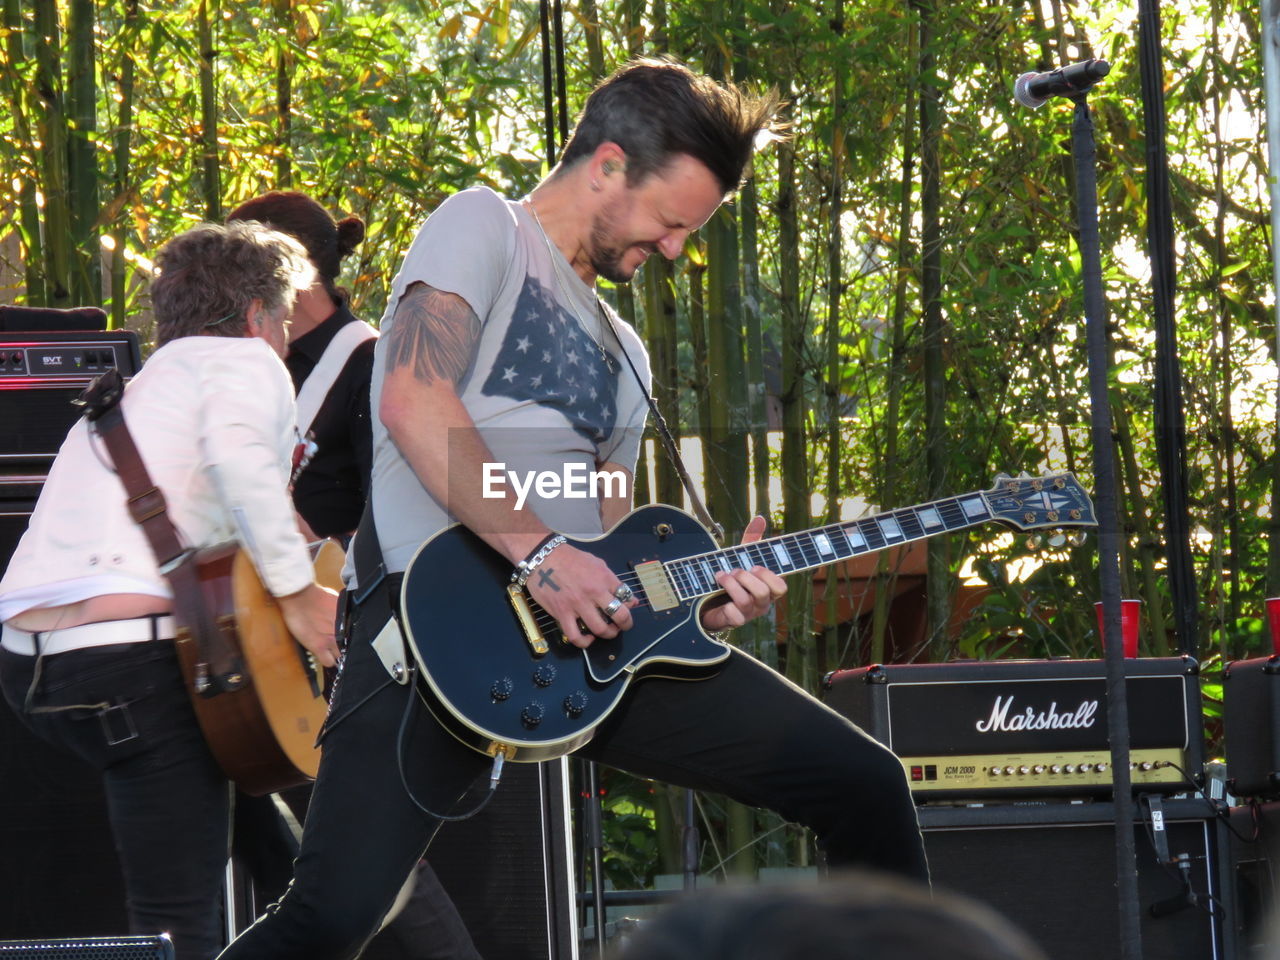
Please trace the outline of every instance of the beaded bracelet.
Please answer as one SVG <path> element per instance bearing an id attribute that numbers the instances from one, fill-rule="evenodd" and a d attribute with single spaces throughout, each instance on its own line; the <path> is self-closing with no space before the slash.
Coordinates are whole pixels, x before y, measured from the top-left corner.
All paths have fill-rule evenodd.
<path id="1" fill-rule="evenodd" d="M 525 586 L 528 578 L 537 567 L 542 564 L 555 548 L 566 542 L 565 536 L 558 534 L 552 534 L 541 543 L 529 556 L 517 563 L 511 577 L 511 582 L 521 587 Z"/>

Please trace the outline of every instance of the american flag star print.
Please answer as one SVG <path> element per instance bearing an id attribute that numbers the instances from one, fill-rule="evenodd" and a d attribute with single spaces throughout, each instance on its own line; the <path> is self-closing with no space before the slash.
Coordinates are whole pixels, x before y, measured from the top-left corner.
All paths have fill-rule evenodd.
<path id="1" fill-rule="evenodd" d="M 578 320 L 558 303 L 550 291 L 533 277 L 526 277 L 510 324 L 497 357 L 482 389 L 486 395 L 507 397 L 519 401 L 527 400 L 559 409 L 577 432 L 597 445 L 606 439 L 616 424 L 616 379 L 603 360 L 597 344 L 583 331 Z"/>

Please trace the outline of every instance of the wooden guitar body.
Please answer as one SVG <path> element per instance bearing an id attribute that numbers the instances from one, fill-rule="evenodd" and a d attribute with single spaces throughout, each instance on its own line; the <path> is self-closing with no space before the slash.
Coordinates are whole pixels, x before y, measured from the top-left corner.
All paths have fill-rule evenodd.
<path id="1" fill-rule="evenodd" d="M 315 742 L 327 712 L 323 671 L 287 631 L 279 606 L 261 582 L 248 554 L 236 543 L 226 543 L 203 550 L 196 557 L 204 597 L 221 631 L 233 642 L 243 660 L 248 682 L 238 689 L 206 696 L 197 691 L 198 644 L 185 628 L 178 629 L 177 650 L 199 724 L 213 754 L 228 777 L 248 794 L 263 795 L 314 779 L 321 754 Z M 338 590 L 344 553 L 335 542 L 325 541 L 315 559 L 316 582 Z"/>

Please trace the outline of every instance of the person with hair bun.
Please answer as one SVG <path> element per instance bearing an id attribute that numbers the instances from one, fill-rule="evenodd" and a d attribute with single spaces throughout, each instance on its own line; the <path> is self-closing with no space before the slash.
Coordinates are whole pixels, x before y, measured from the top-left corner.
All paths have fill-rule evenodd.
<path id="1" fill-rule="evenodd" d="M 243 203 L 228 216 L 228 222 L 257 221 L 296 239 L 305 248 L 317 274 L 315 282 L 298 296 L 290 320 L 290 342 L 285 362 L 298 394 L 299 430 L 308 442 L 309 458 L 295 473 L 293 496 L 297 511 L 316 538 L 337 537 L 345 542 L 358 524 L 367 497 L 372 455 L 369 398 L 376 330 L 350 313 L 348 292 L 337 284 L 342 262 L 362 240 L 366 229 L 362 220 L 352 215 L 336 221 L 323 206 L 305 193 L 272 191 Z"/>

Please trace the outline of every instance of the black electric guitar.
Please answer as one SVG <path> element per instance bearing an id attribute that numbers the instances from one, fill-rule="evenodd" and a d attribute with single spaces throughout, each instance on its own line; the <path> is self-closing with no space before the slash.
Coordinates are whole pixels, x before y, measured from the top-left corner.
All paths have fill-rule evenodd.
<path id="1" fill-rule="evenodd" d="M 900 544 L 997 520 L 1019 529 L 1096 526 L 1092 502 L 1071 473 L 1057 473 L 1035 478 L 999 478 L 992 489 L 722 549 L 693 517 L 667 505 L 637 508 L 601 537 L 569 543 L 604 560 L 640 601 L 632 610 L 634 626 L 612 639 L 598 639 L 584 650 L 563 641 L 554 619 L 511 582 L 511 564 L 465 527 L 454 525 L 423 543 L 406 570 L 401 591 L 405 634 L 422 675 L 419 691 L 437 718 L 463 743 L 489 755 L 502 752 L 508 760 L 542 761 L 581 747 L 620 701 L 630 680 L 647 675 L 697 680 L 713 674 L 730 649 L 701 630 L 698 613 L 704 601 L 723 592 L 715 580 L 715 572 L 763 566 L 784 576 Z"/>

